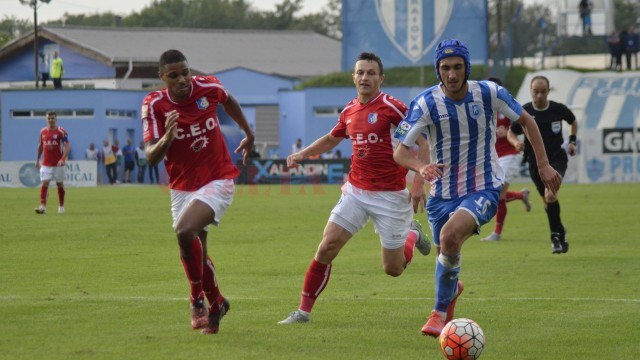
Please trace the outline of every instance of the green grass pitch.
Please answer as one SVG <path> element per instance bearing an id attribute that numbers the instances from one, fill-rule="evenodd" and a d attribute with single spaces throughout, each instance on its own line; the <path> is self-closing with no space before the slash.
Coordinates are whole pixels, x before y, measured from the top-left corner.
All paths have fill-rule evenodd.
<path id="1" fill-rule="evenodd" d="M 402 276 L 393 279 L 382 272 L 379 242 L 370 224 L 352 239 L 335 261 L 331 280 L 315 307 L 310 324 L 285 326 L 275 324 L 298 306 L 303 276 L 320 240 L 329 213 L 339 196 L 338 186 L 238 186 L 235 200 L 219 227 L 210 231 L 209 251 L 217 267 L 220 287 L 231 303 L 231 310 L 222 322 L 219 335 L 205 336 L 189 328 L 188 288 L 171 225 L 167 188 L 152 186 L 67 188 L 66 214 L 58 215 L 56 190 L 49 194 L 49 213 L 41 217 L 33 213 L 39 196 L 38 189 L 0 189 L 0 359 L 441 359 L 438 341 L 421 335 L 420 330 L 434 303 L 434 255 L 417 256 Z M 461 278 L 466 288 L 458 303 L 456 317 L 468 317 L 478 322 L 488 338 L 482 359 L 634 359 L 640 355 L 640 184 L 564 185 L 560 193 L 562 216 L 571 246 L 569 254 L 551 255 L 546 216 L 540 198 L 532 193 L 533 210 L 526 214 L 520 202 L 511 203 L 502 241 L 484 244 L 477 235 L 469 239 L 463 249 Z M 490 234 L 493 223 L 484 226 L 481 236 Z M 415 215 L 426 226 L 425 214 Z"/>

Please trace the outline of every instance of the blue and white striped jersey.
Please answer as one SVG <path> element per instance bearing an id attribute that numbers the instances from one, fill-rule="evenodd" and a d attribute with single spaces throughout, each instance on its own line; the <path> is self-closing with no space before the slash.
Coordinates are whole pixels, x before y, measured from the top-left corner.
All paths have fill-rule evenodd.
<path id="1" fill-rule="evenodd" d="M 503 180 L 503 172 L 498 163 L 498 157 L 495 149 L 496 135 L 496 112 L 501 113 L 513 121 L 519 119 L 522 113 L 522 107 L 506 89 L 490 81 L 468 81 L 468 92 L 463 100 L 455 101 L 445 96 L 439 85 L 429 88 L 420 94 L 411 102 L 407 116 L 397 128 L 394 136 L 407 146 L 413 146 L 418 136 L 425 135 L 430 144 L 431 162 L 445 164 L 443 177 L 432 181 L 430 195 L 436 197 L 447 199 L 454 199 L 472 192 L 488 189 L 499 189 Z"/>

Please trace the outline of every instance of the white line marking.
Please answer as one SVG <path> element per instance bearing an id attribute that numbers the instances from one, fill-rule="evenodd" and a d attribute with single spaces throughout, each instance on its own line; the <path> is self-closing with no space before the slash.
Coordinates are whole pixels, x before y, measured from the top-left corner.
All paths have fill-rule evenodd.
<path id="1" fill-rule="evenodd" d="M 28 297 L 17 295 L 1 295 L 0 302 L 27 301 L 55 301 L 59 300 L 66 301 L 134 301 L 161 302 L 188 301 L 189 297 L 156 297 L 134 296 L 89 295 L 33 296 Z M 465 297 L 463 294 L 464 301 L 473 301 L 482 302 L 489 301 L 494 302 L 505 301 L 514 302 L 543 301 L 596 302 L 633 303 L 640 303 L 640 299 L 620 298 L 579 298 L 581 297 L 567 298 L 537 297 L 524 297 L 502 298 L 497 297 L 487 298 Z M 344 302 L 351 301 L 355 302 L 370 301 L 434 301 L 433 297 L 405 297 L 401 298 L 389 297 L 362 297 L 356 298 L 336 297 L 324 296 L 322 301 L 339 301 Z M 289 301 L 296 298 L 254 297 L 239 297 L 229 296 L 229 300 L 248 301 Z"/>

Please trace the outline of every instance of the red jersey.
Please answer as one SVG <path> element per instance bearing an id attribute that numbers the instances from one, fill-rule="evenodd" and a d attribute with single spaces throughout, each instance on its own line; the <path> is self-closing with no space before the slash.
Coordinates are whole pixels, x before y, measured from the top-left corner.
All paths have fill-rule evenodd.
<path id="1" fill-rule="evenodd" d="M 508 155 L 512 155 L 520 153 L 508 140 L 506 136 L 504 137 L 496 137 L 496 142 L 495 147 L 499 158 Z M 497 121 L 496 128 L 502 128 L 506 131 L 508 131 L 511 125 L 511 120 L 500 113 L 497 113 Z"/>
<path id="2" fill-rule="evenodd" d="M 62 159 L 63 150 L 68 140 L 68 136 L 66 130 L 58 125 L 55 129 L 51 130 L 47 127 L 40 130 L 39 146 L 42 146 L 43 152 L 43 157 L 42 166 L 49 166 L 53 167 L 58 166 L 58 162 Z"/>
<path id="3" fill-rule="evenodd" d="M 349 182 L 359 188 L 372 191 L 398 191 L 406 188 L 406 178 L 407 170 L 396 163 L 393 159 L 394 148 L 392 142 L 393 135 L 395 128 L 403 119 L 407 112 L 407 107 L 403 102 L 387 94 L 381 92 L 377 97 L 365 104 L 361 104 L 357 97 L 348 103 L 340 115 L 337 125 L 331 130 L 331 134 L 336 137 L 350 138 L 352 145 L 351 168 L 348 176 Z"/>
<path id="4" fill-rule="evenodd" d="M 149 93 L 143 101 L 141 113 L 144 137 L 145 142 L 156 139 L 160 139 L 165 133 L 166 114 L 174 110 L 178 110 L 179 116 L 177 130 L 177 135 L 167 151 L 164 161 L 169 176 L 169 188 L 186 191 L 194 191 L 214 180 L 237 178 L 239 171 L 233 164 L 221 131 L 216 111 L 218 104 L 227 102 L 228 94 L 217 78 L 213 76 L 193 76 L 191 80 L 191 93 L 187 99 L 178 103 L 171 99 L 166 88 L 162 90 Z"/>

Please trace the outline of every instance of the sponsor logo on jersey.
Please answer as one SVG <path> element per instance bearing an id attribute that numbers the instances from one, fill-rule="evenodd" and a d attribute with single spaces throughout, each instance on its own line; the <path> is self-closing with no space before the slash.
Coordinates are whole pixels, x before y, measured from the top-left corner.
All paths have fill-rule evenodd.
<path id="1" fill-rule="evenodd" d="M 202 110 L 206 110 L 208 107 L 209 106 L 209 102 L 207 101 L 206 97 L 201 97 L 200 99 L 196 100 L 196 103 L 199 109 Z"/>
<path id="2" fill-rule="evenodd" d="M 368 154 L 368 150 L 369 150 L 367 146 L 362 146 L 357 149 L 357 154 L 358 158 L 364 158 Z"/>
<path id="3" fill-rule="evenodd" d="M 148 121 L 146 117 L 145 116 L 142 123 L 143 125 L 143 131 L 145 132 L 147 131 L 149 126 Z"/>
<path id="4" fill-rule="evenodd" d="M 378 114 L 376 113 L 370 113 L 368 117 L 368 122 L 371 124 L 375 124 L 378 120 Z"/>
<path id="5" fill-rule="evenodd" d="M 199 152 L 200 151 L 207 146 L 208 142 L 208 140 L 206 136 L 202 136 L 197 138 L 196 138 L 190 146 L 193 151 L 195 152 Z"/>

